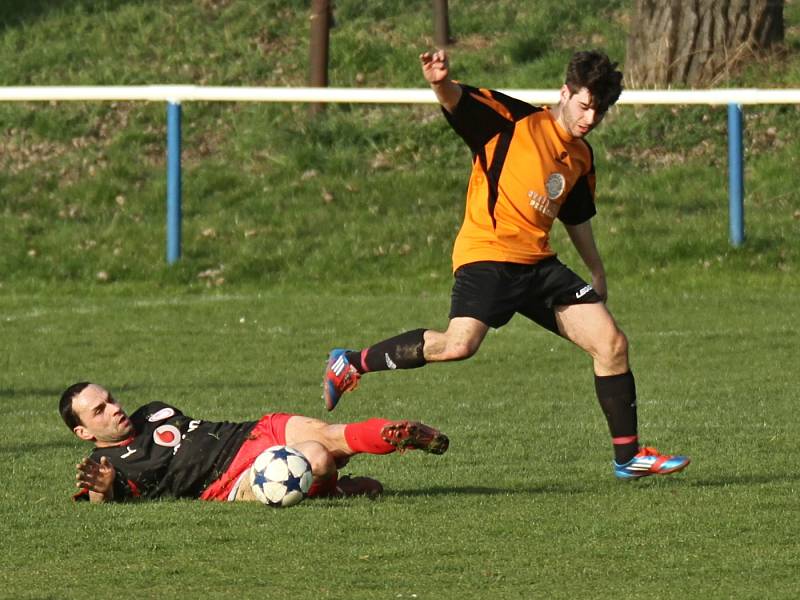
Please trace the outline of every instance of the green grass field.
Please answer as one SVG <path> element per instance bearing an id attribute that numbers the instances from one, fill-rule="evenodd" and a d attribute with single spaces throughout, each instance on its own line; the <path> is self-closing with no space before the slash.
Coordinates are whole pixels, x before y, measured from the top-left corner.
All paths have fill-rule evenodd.
<path id="1" fill-rule="evenodd" d="M 127 596 L 137 590 L 149 598 L 176 590 L 193 595 L 287 598 L 506 597 L 754 597 L 796 597 L 798 552 L 796 441 L 800 432 L 794 413 L 797 356 L 796 287 L 769 286 L 771 311 L 763 312 L 763 290 L 714 280 L 676 295 L 660 295 L 656 286 L 618 293 L 614 308 L 633 343 L 643 439 L 663 448 L 687 452 L 696 460 L 683 475 L 622 485 L 611 477 L 607 431 L 593 394 L 589 365 L 579 351 L 519 320 L 490 336 L 480 354 L 466 363 L 370 377 L 331 415 L 324 414 L 318 382 L 325 349 L 337 342 L 360 344 L 414 324 L 442 322 L 446 293 L 330 296 L 305 290 L 194 295 L 134 294 L 61 299 L 22 295 L 2 299 L 4 345 L 7 349 L 2 381 L 3 457 L 3 597 L 80 597 L 90 588 L 100 597 Z M 54 405 L 65 384 L 84 377 L 108 383 L 130 408 L 152 399 L 167 399 L 192 415 L 215 419 L 248 419 L 275 408 L 346 421 L 376 415 L 423 418 L 449 432 L 453 446 L 442 458 L 420 455 L 357 458 L 347 471 L 381 478 L 388 491 L 381 500 L 313 501 L 282 512 L 255 505 L 215 505 L 189 501 L 96 507 L 69 503 L 72 467 L 85 450 L 60 423 Z M 331 305 L 343 300 L 350 308 L 335 324 L 327 317 Z"/>
<path id="2" fill-rule="evenodd" d="M 646 443 L 694 457 L 684 474 L 626 484 L 613 480 L 607 428 L 594 396 L 590 362 L 579 350 L 518 318 L 489 336 L 477 356 L 466 362 L 371 376 L 331 414 L 324 412 L 319 381 L 326 354 L 333 345 L 359 347 L 413 327 L 444 327 L 449 304 L 451 243 L 461 219 L 469 155 L 432 107 L 331 106 L 313 121 L 304 106 L 189 104 L 184 107 L 184 247 L 180 263 L 165 265 L 165 108 L 157 103 L 0 104 L 0 539 L 0 598 L 158 597 L 262 598 L 797 598 L 800 594 L 798 424 L 800 193 L 792 180 L 799 152 L 796 106 L 746 108 L 746 244 L 735 250 L 728 245 L 725 109 L 618 107 L 592 137 L 599 173 L 596 233 L 610 279 L 610 307 L 629 337 L 639 396 L 640 434 Z M 344 472 L 380 478 L 387 490 L 382 499 L 314 500 L 283 512 L 256 505 L 178 501 L 98 506 L 70 503 L 75 464 L 88 450 L 64 428 L 55 408 L 62 389 L 84 378 L 109 386 L 129 410 L 151 400 L 164 400 L 199 418 L 245 420 L 279 409 L 342 422 L 375 416 L 420 418 L 448 432 L 452 448 L 443 456 L 358 457 Z M 207 1 L 8 1 L 0 5 L 0 85 L 194 83 L 217 85 L 303 85 L 306 76 L 308 3 Z M 591 14 L 580 1 L 539 2 L 535 13 L 512 1 L 483 2 L 450 2 L 454 71 L 465 82 L 505 87 L 556 87 L 572 48 L 600 45 L 622 59 L 629 2 L 606 0 Z M 331 84 L 421 88 L 415 56 L 431 44 L 430 2 L 338 1 L 331 51 Z M 800 4 L 786 3 L 787 54 L 750 65 L 726 86 L 797 87 L 800 82 Z M 562 230 L 553 239 L 567 264 L 580 265 Z"/>

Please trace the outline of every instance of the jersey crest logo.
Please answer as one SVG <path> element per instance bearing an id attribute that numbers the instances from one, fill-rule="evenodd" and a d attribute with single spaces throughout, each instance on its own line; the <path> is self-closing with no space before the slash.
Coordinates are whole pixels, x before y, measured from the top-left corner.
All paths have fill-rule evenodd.
<path id="1" fill-rule="evenodd" d="M 175 414 L 174 408 L 165 407 L 153 414 L 149 415 L 147 420 L 150 422 L 155 422 L 167 419 Z"/>
<path id="2" fill-rule="evenodd" d="M 181 434 L 177 427 L 170 425 L 161 425 L 154 430 L 153 437 L 156 444 L 165 447 L 172 448 L 178 446 L 181 442 Z"/>
<path id="3" fill-rule="evenodd" d="M 554 200 L 561 196 L 565 188 L 566 182 L 564 176 L 560 173 L 556 172 L 548 176 L 545 184 L 547 193 L 548 199 Z"/>

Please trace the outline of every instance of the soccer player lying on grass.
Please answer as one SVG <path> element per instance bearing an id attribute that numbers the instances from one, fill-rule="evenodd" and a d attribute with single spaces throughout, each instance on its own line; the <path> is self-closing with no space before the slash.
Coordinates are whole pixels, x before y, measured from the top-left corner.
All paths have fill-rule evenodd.
<path id="1" fill-rule="evenodd" d="M 415 421 L 392 421 L 375 418 L 351 424 L 329 424 L 316 419 L 284 413 L 267 414 L 257 421 L 236 423 L 199 420 L 185 415 L 175 407 L 159 402 L 152 402 L 139 408 L 129 417 L 109 391 L 96 384 L 82 381 L 67 388 L 61 396 L 59 410 L 64 421 L 76 436 L 96 445 L 90 456 L 77 465 L 77 499 L 88 499 L 93 502 L 124 501 L 136 498 L 185 497 L 224 501 L 255 499 L 245 475 L 259 454 L 273 445 L 288 445 L 301 452 L 311 464 L 313 479 L 309 497 L 327 497 L 380 494 L 383 488 L 379 481 L 365 477 L 338 477 L 338 469 L 359 453 L 381 454 L 414 449 L 441 455 L 448 449 L 448 437 L 434 428 Z"/>
<path id="2" fill-rule="evenodd" d="M 595 214 L 595 168 L 592 150 L 584 138 L 598 125 L 622 92 L 622 74 L 603 52 L 577 52 L 570 61 L 556 107 L 539 108 L 492 90 L 472 87 L 451 81 L 445 51 L 420 55 L 423 75 L 434 91 L 448 122 L 469 147 L 473 156 L 464 220 L 453 249 L 454 282 L 447 331 L 417 328 L 358 351 L 336 348 L 330 353 L 323 383 L 326 407 L 332 411 L 343 393 L 355 388 L 362 374 L 376 371 L 419 368 L 430 362 L 465 360 L 476 353 L 490 327 L 501 328 L 517 313 L 577 345 L 592 357 L 596 392 L 610 429 L 614 453 L 613 473 L 623 479 L 677 472 L 689 465 L 689 457 L 664 455 L 638 444 L 635 381 L 629 365 L 627 340 L 606 306 L 607 286 L 603 262 L 596 246 L 590 220 Z M 549 243 L 549 233 L 556 218 L 563 223 L 575 248 L 592 276 L 590 285 L 559 261 Z"/>

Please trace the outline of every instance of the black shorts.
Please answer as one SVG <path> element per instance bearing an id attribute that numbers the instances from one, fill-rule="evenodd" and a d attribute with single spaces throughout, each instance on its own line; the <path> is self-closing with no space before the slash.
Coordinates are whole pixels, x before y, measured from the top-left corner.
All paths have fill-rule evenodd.
<path id="1" fill-rule="evenodd" d="M 494 328 L 498 328 L 506 324 L 516 312 L 558 334 L 554 306 L 597 303 L 603 301 L 590 285 L 553 256 L 533 265 L 487 261 L 467 264 L 458 268 L 455 273 L 455 281 L 452 289 L 450 318 L 463 317 L 472 317 Z"/>

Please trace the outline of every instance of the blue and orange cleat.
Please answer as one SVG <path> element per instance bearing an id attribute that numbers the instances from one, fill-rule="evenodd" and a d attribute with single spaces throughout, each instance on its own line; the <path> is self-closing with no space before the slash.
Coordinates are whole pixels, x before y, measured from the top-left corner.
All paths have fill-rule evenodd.
<path id="1" fill-rule="evenodd" d="M 323 396 L 327 410 L 332 411 L 336 406 L 343 393 L 354 390 L 358 385 L 360 375 L 353 365 L 347 360 L 346 353 L 349 350 L 337 348 L 330 352 L 323 380 Z"/>
<path id="2" fill-rule="evenodd" d="M 655 449 L 651 447 L 642 447 L 638 453 L 629 461 L 621 465 L 613 462 L 615 476 L 620 479 L 636 479 L 656 474 L 665 475 L 681 471 L 692 462 L 688 456 L 680 456 L 662 455 Z"/>

